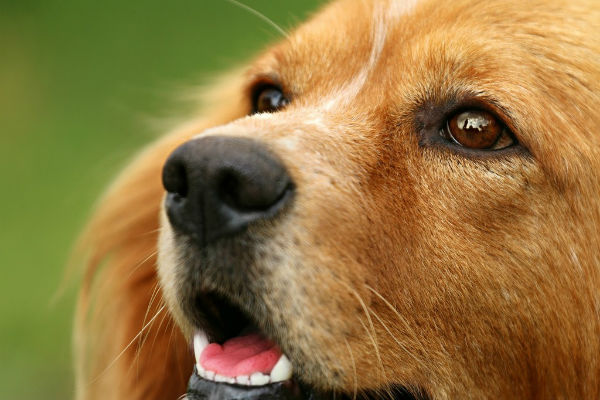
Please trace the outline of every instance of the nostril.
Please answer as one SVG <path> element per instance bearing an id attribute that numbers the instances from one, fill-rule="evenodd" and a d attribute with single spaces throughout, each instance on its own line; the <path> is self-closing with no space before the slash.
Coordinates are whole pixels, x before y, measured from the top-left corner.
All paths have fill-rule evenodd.
<path id="1" fill-rule="evenodd" d="M 291 185 L 289 178 L 283 169 L 275 168 L 268 172 L 264 171 L 262 174 L 258 174 L 250 168 L 247 170 L 236 168 L 227 168 L 219 171 L 216 187 L 218 199 L 230 208 L 239 212 L 260 212 L 267 211 L 277 204 L 285 195 Z"/>
<path id="2" fill-rule="evenodd" d="M 176 157 L 173 157 L 168 160 L 163 169 L 163 185 L 167 192 L 172 193 L 175 200 L 179 200 L 186 197 L 189 189 L 188 184 L 188 178 L 186 169 L 184 163 Z"/>
<path id="3" fill-rule="evenodd" d="M 230 207 L 237 209 L 243 208 L 239 198 L 239 194 L 240 180 L 238 176 L 234 171 L 231 170 L 221 171 L 221 175 L 218 180 L 217 187 L 218 197 L 225 203 Z"/>

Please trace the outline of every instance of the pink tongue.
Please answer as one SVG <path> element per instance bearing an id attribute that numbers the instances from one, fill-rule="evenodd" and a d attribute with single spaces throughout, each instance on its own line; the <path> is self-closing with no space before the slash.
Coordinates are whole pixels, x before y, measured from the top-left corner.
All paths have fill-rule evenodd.
<path id="1" fill-rule="evenodd" d="M 250 334 L 250 335 L 232 338 L 221 345 L 214 343 L 209 344 L 203 351 L 200 356 L 200 364 L 205 370 L 214 372 L 217 374 L 229 377 L 248 376 L 256 372 L 260 372 L 264 374 L 269 374 L 279 359 L 282 353 L 274 343 L 257 334 Z"/>

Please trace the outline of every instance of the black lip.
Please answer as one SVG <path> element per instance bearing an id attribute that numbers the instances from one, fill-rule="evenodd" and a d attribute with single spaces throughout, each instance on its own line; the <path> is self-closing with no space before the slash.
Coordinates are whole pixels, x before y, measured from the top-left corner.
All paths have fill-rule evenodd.
<path id="1" fill-rule="evenodd" d="M 298 379 L 294 378 L 290 380 L 262 386 L 247 386 L 232 384 L 209 381 L 200 377 L 197 373 L 196 366 L 189 381 L 186 400 L 336 400 L 358 400 L 384 399 L 399 400 L 428 400 L 427 394 L 414 395 L 401 387 L 394 387 L 382 392 L 365 392 L 347 395 L 330 392 L 321 392 L 301 383 Z"/>
<path id="2" fill-rule="evenodd" d="M 206 380 L 198 376 L 196 368 L 195 369 L 189 381 L 187 393 L 187 400 L 324 400 L 332 397 L 320 394 L 300 384 L 295 380 L 290 380 L 271 384 L 263 386 L 247 386 L 224 383 L 219 383 Z"/>

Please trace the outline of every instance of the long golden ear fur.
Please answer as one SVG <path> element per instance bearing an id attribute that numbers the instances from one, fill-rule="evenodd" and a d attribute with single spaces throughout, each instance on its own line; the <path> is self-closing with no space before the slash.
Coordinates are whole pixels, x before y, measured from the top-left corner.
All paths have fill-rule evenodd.
<path id="1" fill-rule="evenodd" d="M 188 345 L 172 320 L 163 302 L 156 276 L 156 252 L 159 228 L 159 210 L 164 192 L 161 183 L 161 172 L 164 161 L 177 146 L 208 127 L 222 124 L 244 115 L 246 106 L 240 99 L 240 86 L 242 74 L 237 73 L 226 77 L 219 90 L 213 92 L 228 99 L 226 108 L 209 110 L 209 117 L 192 120 L 143 151 L 120 176 L 104 196 L 77 246 L 78 252 L 84 254 L 87 260 L 77 308 L 74 337 L 76 372 L 76 398 L 89 400 L 98 399 L 170 399 L 183 394 L 193 366 L 193 359 Z M 212 104 L 220 103 L 218 98 Z"/>

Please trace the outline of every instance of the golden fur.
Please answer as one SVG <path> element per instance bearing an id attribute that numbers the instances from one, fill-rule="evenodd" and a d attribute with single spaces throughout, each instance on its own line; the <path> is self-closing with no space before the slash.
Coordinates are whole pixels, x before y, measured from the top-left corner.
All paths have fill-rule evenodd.
<path id="1" fill-rule="evenodd" d="M 275 327 L 270 332 L 309 384 L 345 392 L 398 384 L 427 393 L 431 399 L 465 398 L 600 399 L 600 81 L 600 4 L 595 0 L 490 0 L 416 0 L 341 0 L 328 5 L 317 16 L 257 58 L 246 71 L 228 77 L 211 109 L 149 147 L 127 168 L 103 199 L 83 239 L 90 256 L 80 300 L 76 332 L 78 399 L 175 399 L 184 392 L 194 361 L 188 345 L 191 328 L 178 309 L 173 287 L 175 260 L 168 223 L 161 226 L 161 168 L 172 149 L 198 134 L 252 137 L 264 143 L 283 160 L 299 190 L 294 207 L 278 222 L 250 229 L 271 239 L 261 249 L 269 294 L 260 299 L 272 313 Z M 427 112 L 437 104 L 467 97 L 488 105 L 505 120 L 526 151 L 487 157 L 473 157 L 421 143 L 418 133 L 427 129 Z M 278 113 L 245 117 L 250 111 L 249 90 L 256 81 L 275 77 L 293 97 L 290 106 Z M 159 230 L 161 234 L 159 275 L 156 268 Z"/>

